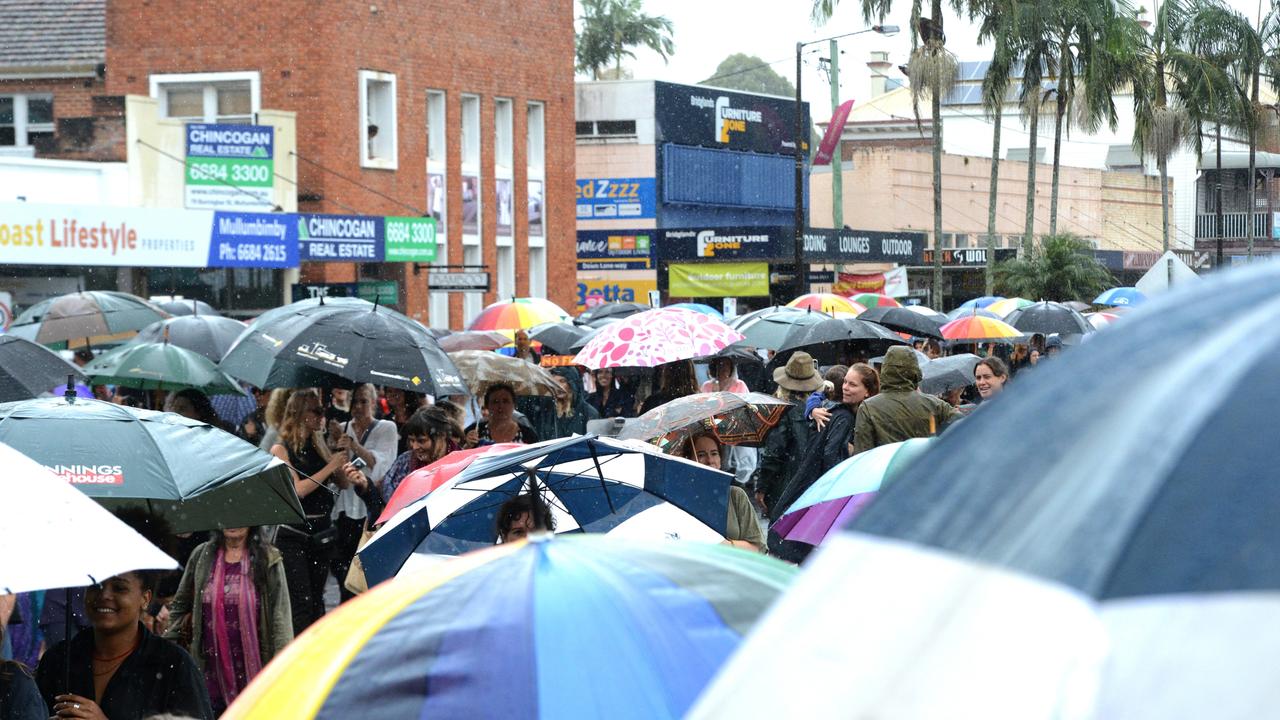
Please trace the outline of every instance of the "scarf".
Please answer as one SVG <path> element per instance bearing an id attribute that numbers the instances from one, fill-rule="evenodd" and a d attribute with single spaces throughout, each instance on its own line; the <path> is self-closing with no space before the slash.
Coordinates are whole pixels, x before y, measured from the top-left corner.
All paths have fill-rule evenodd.
<path id="1" fill-rule="evenodd" d="M 216 677 L 224 701 L 229 706 L 243 688 L 237 686 L 230 639 L 225 620 L 226 593 L 225 589 L 224 550 L 219 547 L 214 563 L 212 582 L 213 599 L 212 606 L 212 625 L 214 637 L 210 639 L 214 650 L 213 662 Z M 240 641 L 247 680 L 254 678 L 261 669 L 261 662 L 257 623 L 258 598 L 252 575 L 249 548 L 245 547 L 239 563 L 241 578 L 237 600 Z"/>

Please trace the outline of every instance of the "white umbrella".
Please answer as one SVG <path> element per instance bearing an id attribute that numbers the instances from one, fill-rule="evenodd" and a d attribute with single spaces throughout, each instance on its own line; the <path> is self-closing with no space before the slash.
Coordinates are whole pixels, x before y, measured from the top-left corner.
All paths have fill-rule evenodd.
<path id="1" fill-rule="evenodd" d="M 56 588 L 85 586 L 131 570 L 170 570 L 179 567 L 175 561 L 92 499 L 33 460 L 4 444 L 0 444 L 0 465 L 6 469 L 0 476 L 0 544 L 5 550 L 0 556 L 0 592 L 13 593 Z"/>

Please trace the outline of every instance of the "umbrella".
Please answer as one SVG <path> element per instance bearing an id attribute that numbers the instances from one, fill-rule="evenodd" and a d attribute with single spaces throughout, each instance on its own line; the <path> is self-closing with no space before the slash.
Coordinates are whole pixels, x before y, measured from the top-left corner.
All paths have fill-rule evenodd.
<path id="1" fill-rule="evenodd" d="M 1107 306 L 1136 306 L 1146 301 L 1147 297 L 1143 292 L 1134 287 L 1117 287 L 1105 291 L 1092 301 L 1094 305 Z"/>
<path id="2" fill-rule="evenodd" d="M 164 310 L 141 298 L 127 293 L 111 291 L 86 291 L 57 296 L 33 305 L 16 318 L 9 332 L 18 336 L 43 344 L 133 332 L 169 316 Z"/>
<path id="3" fill-rule="evenodd" d="M 676 399 L 650 410 L 634 420 L 629 421 L 617 437 L 623 440 L 631 439 L 653 442 L 665 451 L 686 446 L 696 433 L 709 432 L 716 436 L 721 444 L 736 445 L 759 445 L 782 417 L 791 403 L 760 393 L 711 392 L 695 394 Z"/>
<path id="4" fill-rule="evenodd" d="M 828 314 L 817 311 L 782 306 L 763 309 L 740 317 L 730 326 L 745 336 L 742 344 L 753 347 L 776 350 L 784 344 L 788 335 L 795 327 L 811 325 L 831 318 Z"/>
<path id="5" fill-rule="evenodd" d="M 850 300 L 866 308 L 881 307 L 901 307 L 901 303 L 892 297 L 879 293 L 864 292 L 849 296 Z"/>
<path id="6" fill-rule="evenodd" d="M 304 518 L 289 468 L 268 453 L 220 429 L 174 414 L 144 410 L 93 400 L 70 398 L 45 398 L 0 405 L 0 440 L 48 468 L 106 507 L 141 505 L 164 516 L 176 532 L 296 522 Z"/>
<path id="7" fill-rule="evenodd" d="M 1024 335 L 1019 330 L 1000 320 L 977 315 L 968 315 L 949 322 L 941 327 L 940 331 L 945 339 L 960 342 L 982 342 L 1021 339 Z"/>
<path id="8" fill-rule="evenodd" d="M 600 327 L 614 321 L 652 309 L 647 305 L 631 302 L 609 302 L 586 310 L 573 320 L 573 324 L 591 327 Z"/>
<path id="9" fill-rule="evenodd" d="M 512 338 L 500 332 L 494 331 L 462 331 L 456 333 L 452 333 L 438 340 L 439 346 L 448 353 L 452 353 L 460 351 L 492 351 L 512 343 Z"/>
<path id="10" fill-rule="evenodd" d="M 962 309 L 966 310 L 983 309 L 997 301 L 1005 299 L 1003 296 L 982 296 L 963 302 L 956 310 Z"/>
<path id="11" fill-rule="evenodd" d="M 86 381 L 85 377 L 77 367 L 65 361 L 56 353 L 37 343 L 9 335 L 0 335 L 0 402 L 30 399 L 46 393 L 59 384 L 65 384 L 69 375 L 80 381 Z"/>
<path id="12" fill-rule="evenodd" d="M 1002 318 L 1006 318 L 1014 311 L 1034 304 L 1033 301 L 1018 297 L 999 300 L 982 309 L 995 314 Z"/>
<path id="13" fill-rule="evenodd" d="M 686 302 L 682 303 L 674 303 L 665 307 L 681 308 L 702 313 L 723 321 L 724 317 L 722 312 L 708 305 L 701 303 Z"/>
<path id="14" fill-rule="evenodd" d="M 165 342 L 200 354 L 215 363 L 219 362 L 245 329 L 245 324 L 237 320 L 216 315 L 201 315 L 178 316 L 151 324 L 139 331 L 129 344 L 153 343 Z"/>
<path id="15" fill-rule="evenodd" d="M 569 320 L 569 314 L 552 302 L 543 298 L 525 297 L 492 303 L 483 309 L 470 324 L 468 330 L 513 330 L 532 327 L 546 322 Z"/>
<path id="16" fill-rule="evenodd" d="M 945 315 L 949 320 L 953 320 L 968 317 L 985 317 L 1003 321 L 1003 317 L 985 309 L 967 308 L 960 307 L 953 310 Z"/>
<path id="17" fill-rule="evenodd" d="M 0 547 L 7 548 L 0 560 L 0 592 L 8 594 L 48 589 L 89 585 L 130 570 L 169 570 L 179 568 L 175 561 L 95 502 L 38 463 L 4 444 L 0 444 L 0 462 L 5 469 L 0 482 Z"/>
<path id="18" fill-rule="evenodd" d="M 1280 658 L 1280 640 L 1272 625 L 1280 579 L 1280 538 L 1274 518 L 1280 495 L 1275 476 L 1277 445 L 1266 428 L 1280 398 L 1273 365 L 1280 341 L 1277 327 L 1279 267 L 1270 264 L 1226 272 L 1144 304 L 1127 318 L 1124 332 L 1102 332 L 1074 352 L 1037 369 L 1032 381 L 946 432 L 853 522 L 853 532 L 830 538 L 791 593 L 762 626 L 723 677 L 782 653 L 821 660 L 770 678 L 803 705 L 786 704 L 785 712 L 804 716 L 857 715 L 866 707 L 887 717 L 927 698 L 947 717 L 1029 717 L 1168 718 L 1250 718 L 1270 716 L 1277 705 L 1272 668 Z M 723 692 L 741 691 L 732 704 L 719 692 L 706 711 L 731 711 L 734 703 L 764 715 L 783 706 L 747 686 L 723 686 Z M 830 636 L 834 618 L 872 617 L 888 607 L 901 613 L 859 636 L 858 644 Z M 927 667 L 947 673 L 945 679 L 916 672 Z M 997 443 L 990 439 L 1009 428 L 1021 429 Z"/>
<path id="19" fill-rule="evenodd" d="M 391 497 L 387 499 L 384 510 L 375 523 L 379 525 L 388 521 L 401 510 L 438 488 L 468 466 L 477 456 L 516 449 L 521 445 L 517 443 L 497 443 L 452 452 L 439 459 L 408 474 L 396 488 Z"/>
<path id="20" fill-rule="evenodd" d="M 239 384 L 204 356 L 196 352 L 164 342 L 127 344 L 99 356 L 83 368 L 85 373 L 94 384 L 107 384 L 144 389 L 177 390 L 194 387 L 207 395 L 224 394 L 244 394 Z"/>
<path id="21" fill-rule="evenodd" d="M 651 367 L 675 361 L 707 356 L 743 339 L 743 336 L 715 318 L 685 309 L 662 308 L 635 314 L 605 327 L 586 344 L 574 359 L 574 363 L 593 370 L 608 367 Z"/>
<path id="22" fill-rule="evenodd" d="M 561 387 L 550 372 L 526 360 L 489 351 L 475 350 L 465 350 L 449 353 L 449 357 L 457 368 L 473 396 L 481 397 L 488 386 L 498 383 L 511 384 L 517 395 L 557 396 L 563 394 Z"/>
<path id="23" fill-rule="evenodd" d="M 220 317 L 220 313 L 204 301 L 193 299 L 176 299 L 155 303 L 163 310 L 173 316 Z"/>
<path id="24" fill-rule="evenodd" d="M 1110 325 L 1120 319 L 1120 315 L 1109 312 L 1095 312 L 1083 314 L 1085 318 L 1096 331 Z"/>
<path id="25" fill-rule="evenodd" d="M 1092 306 L 1080 301 L 1072 300 L 1062 302 L 1063 305 L 1078 312 L 1084 313 L 1090 311 Z"/>
<path id="26" fill-rule="evenodd" d="M 946 317 L 940 315 L 936 317 L 930 316 L 901 307 L 887 306 L 875 306 L 860 315 L 857 319 L 878 324 L 895 331 L 907 333 L 914 336 L 928 337 L 941 339 L 940 327 L 947 322 Z"/>
<path id="27" fill-rule="evenodd" d="M 798 297 L 787 303 L 788 307 L 814 310 L 826 313 L 845 312 L 857 315 L 867 308 L 842 296 L 829 293 L 809 293 Z"/>
<path id="28" fill-rule="evenodd" d="M 924 305 L 906 305 L 906 309 L 924 316 L 936 319 L 940 322 L 945 323 L 947 319 L 951 319 L 946 315 Z"/>
<path id="29" fill-rule="evenodd" d="M 572 346 L 588 334 L 586 328 L 569 322 L 556 321 L 537 325 L 529 329 L 529 336 L 531 340 L 541 343 L 545 351 L 555 354 L 566 355 L 575 353 Z"/>
<path id="30" fill-rule="evenodd" d="M 981 358 L 974 354 L 964 353 L 938 358 L 921 363 L 922 379 L 919 390 L 926 394 L 938 395 L 954 389 L 961 388 L 974 384 L 974 370 Z"/>
<path id="31" fill-rule="evenodd" d="M 379 717 L 680 718 L 755 621 L 783 591 L 796 571 L 776 560 L 732 548 L 687 543 L 629 544 L 608 538 L 536 536 L 529 541 L 504 545 L 442 564 L 371 590 L 326 616 L 295 641 L 262 672 L 228 710 L 223 719 L 357 717 L 371 713 Z"/>
<path id="32" fill-rule="evenodd" d="M 466 394 L 466 387 L 451 360 L 423 325 L 397 312 L 356 298 L 331 298 L 320 301 L 303 301 L 267 312 L 243 333 L 219 365 L 227 373 L 256 387 L 288 387 L 287 382 L 311 379 L 297 376 L 298 365 L 361 383 L 370 383 L 437 395 Z"/>
<path id="33" fill-rule="evenodd" d="M 708 537 L 723 536 L 727 521 L 730 475 L 680 458 L 664 455 L 651 445 L 590 435 L 546 441 L 503 453 L 478 457 L 449 481 L 398 513 L 359 552 L 371 585 L 394 575 L 411 553 L 456 554 L 493 544 L 495 515 L 502 503 L 536 485 L 557 520 L 556 532 L 603 533 L 656 506 L 668 503 L 699 522 Z"/>
<path id="34" fill-rule="evenodd" d="M 1092 325 L 1078 312 L 1059 303 L 1043 301 L 1023 307 L 1006 316 L 1006 322 L 1024 333 L 1063 334 L 1083 334 L 1094 331 Z"/>
<path id="35" fill-rule="evenodd" d="M 834 364 L 841 361 L 842 345 L 848 342 L 854 342 L 864 345 L 870 354 L 883 354 L 888 346 L 906 344 L 902 338 L 893 332 L 877 324 L 855 319 L 838 319 L 832 318 L 809 325 L 794 328 L 769 363 L 775 367 L 785 363 L 790 351 L 804 349 L 817 359 L 820 364 Z"/>
<path id="36" fill-rule="evenodd" d="M 907 441 L 883 445 L 845 459 L 818 478 L 789 506 L 771 526 L 771 530 L 784 540 L 801 542 L 815 546 L 821 543 L 833 529 L 842 527 L 868 504 L 882 487 L 891 481 L 928 448 L 931 438 L 918 438 Z"/>

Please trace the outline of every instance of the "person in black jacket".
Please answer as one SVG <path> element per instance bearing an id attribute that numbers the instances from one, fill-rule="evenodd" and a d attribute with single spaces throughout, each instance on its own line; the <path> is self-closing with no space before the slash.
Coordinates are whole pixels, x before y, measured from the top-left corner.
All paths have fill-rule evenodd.
<path id="1" fill-rule="evenodd" d="M 25 666 L 10 660 L 0 660 L 0 720 L 44 720 L 49 717 L 49 713 L 35 682 L 27 673 Z M 5 626 L 0 622 L 0 646 L 5 641 Z"/>
<path id="2" fill-rule="evenodd" d="M 773 377 L 778 389 L 775 396 L 792 403 L 766 439 L 760 457 L 757 481 L 752 483 L 757 502 L 762 502 L 767 510 L 772 511 L 793 474 L 796 466 L 816 434 L 813 425 L 805 415 L 805 403 L 810 393 L 823 386 L 823 380 L 811 355 L 799 350 L 789 358 L 785 366 L 775 369 Z"/>

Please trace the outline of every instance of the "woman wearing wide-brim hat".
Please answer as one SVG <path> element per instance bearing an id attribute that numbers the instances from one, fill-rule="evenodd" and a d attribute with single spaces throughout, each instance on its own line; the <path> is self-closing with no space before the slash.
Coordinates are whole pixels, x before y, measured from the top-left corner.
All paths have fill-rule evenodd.
<path id="1" fill-rule="evenodd" d="M 776 397 L 793 403 L 767 438 L 761 453 L 757 479 L 752 485 L 758 501 L 762 502 L 766 510 L 771 510 L 790 478 L 790 473 L 800 459 L 817 430 L 804 414 L 805 402 L 809 394 L 823 385 L 823 380 L 812 357 L 807 352 L 799 351 L 790 356 L 785 366 L 774 369 L 773 378 L 778 387 Z"/>

